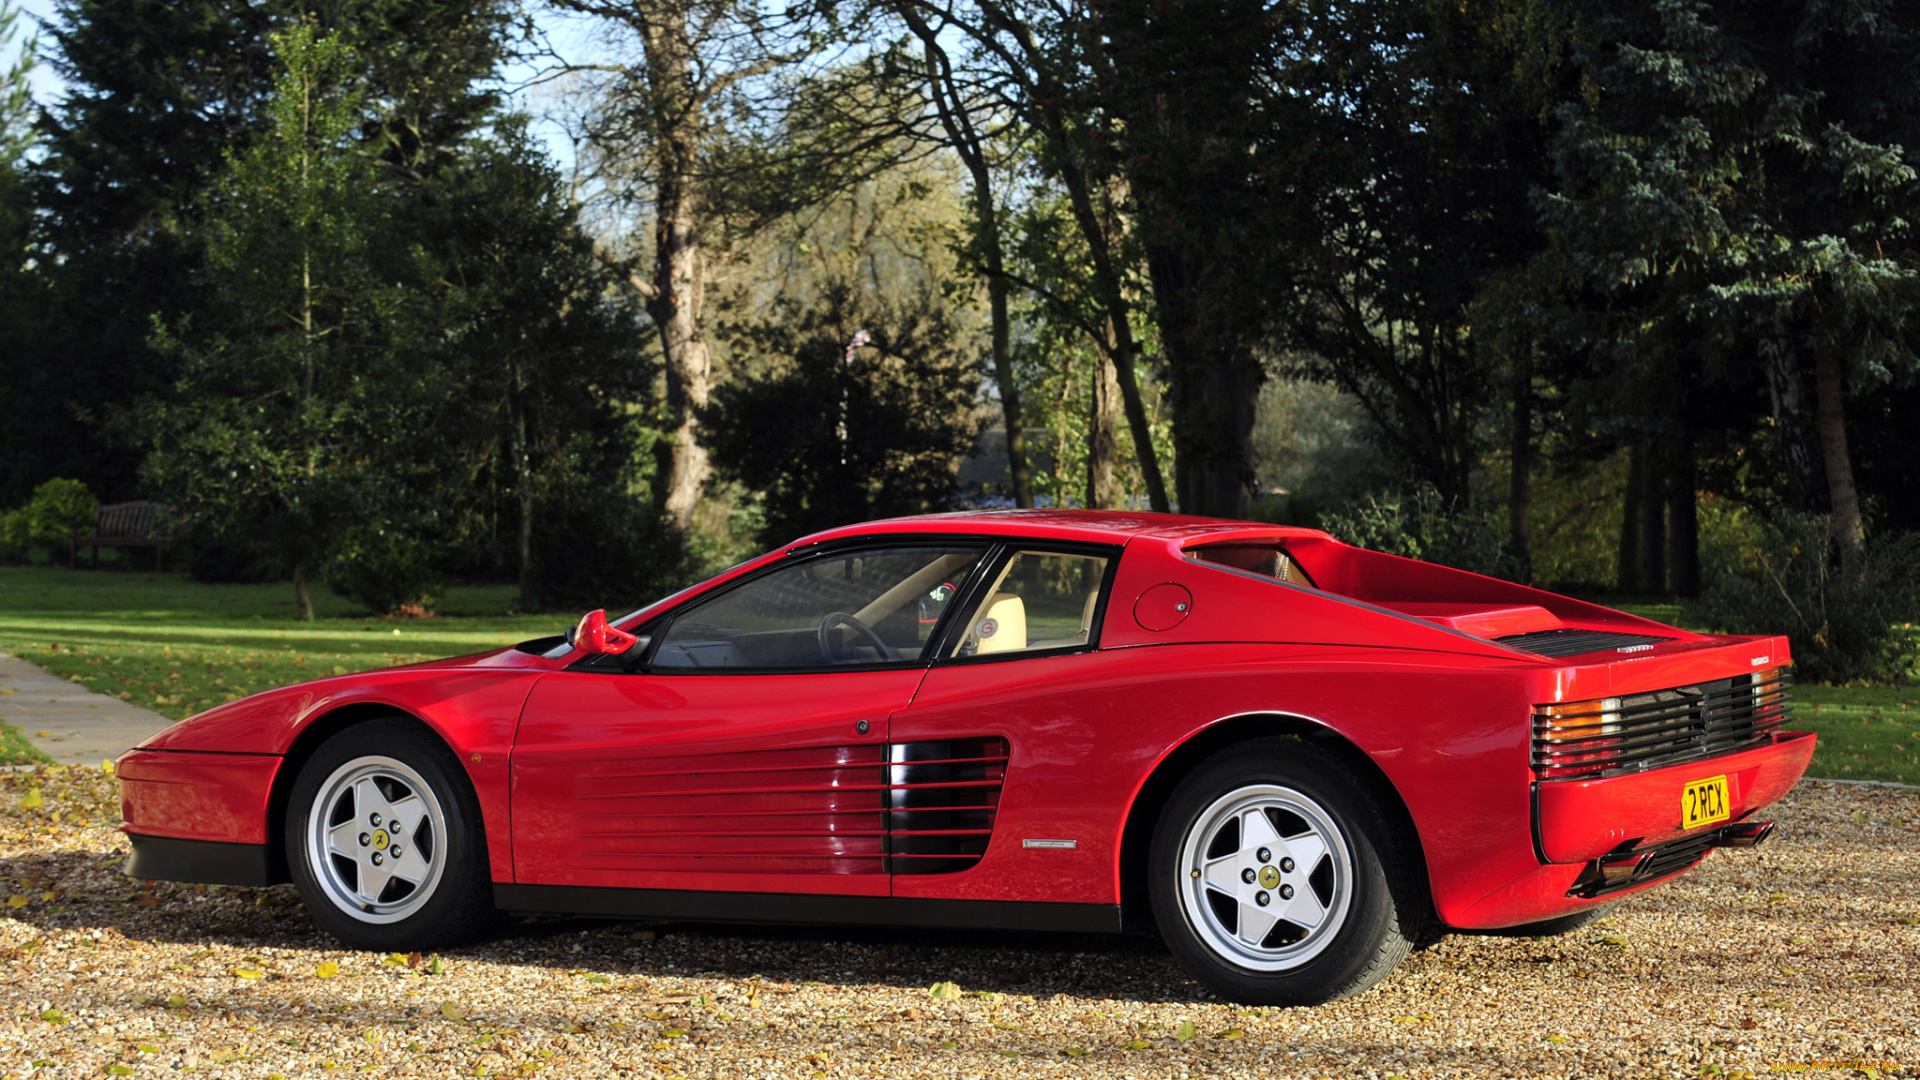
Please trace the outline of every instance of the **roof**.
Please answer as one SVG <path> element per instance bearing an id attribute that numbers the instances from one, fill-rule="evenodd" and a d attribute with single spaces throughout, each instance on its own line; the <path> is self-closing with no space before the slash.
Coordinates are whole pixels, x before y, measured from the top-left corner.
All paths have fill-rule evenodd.
<path id="1" fill-rule="evenodd" d="M 1185 515 L 1121 511 L 1049 509 L 995 509 L 924 515 L 875 521 L 833 528 L 795 541 L 790 548 L 847 538 L 883 534 L 924 534 L 953 533 L 1040 538 L 1097 543 L 1122 543 L 1140 535 L 1177 540 L 1216 534 L 1258 535 L 1269 537 L 1325 537 L 1321 531 L 1304 528 Z"/>

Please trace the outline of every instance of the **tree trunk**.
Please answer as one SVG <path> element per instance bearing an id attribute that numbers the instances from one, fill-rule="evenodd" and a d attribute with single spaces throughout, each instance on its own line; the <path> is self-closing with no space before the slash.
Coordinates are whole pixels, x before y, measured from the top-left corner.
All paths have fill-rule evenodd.
<path id="1" fill-rule="evenodd" d="M 1769 387 L 1772 415 L 1786 465 L 1790 505 L 1802 513 L 1823 513 L 1830 509 L 1820 450 L 1810 431 L 1802 368 L 1791 341 L 1786 320 L 1778 319 L 1757 345 L 1761 365 Z"/>
<path id="2" fill-rule="evenodd" d="M 1148 260 L 1169 374 L 1174 424 L 1176 492 L 1181 513 L 1243 519 L 1248 513 L 1252 491 L 1251 438 L 1258 395 L 1265 374 L 1251 350 L 1237 342 L 1233 330 L 1203 322 L 1195 309 L 1202 303 L 1191 261 L 1206 256 L 1168 245 L 1150 246 Z"/>
<path id="3" fill-rule="evenodd" d="M 1639 517 L 1642 529 L 1638 556 L 1640 591 L 1650 594 L 1664 594 L 1666 590 L 1666 494 L 1668 478 L 1657 453 L 1657 444 L 1650 439 L 1638 444 L 1637 451 L 1645 461 L 1645 485 L 1643 489 L 1644 505 Z"/>
<path id="4" fill-rule="evenodd" d="M 926 55 L 931 95 L 948 142 L 969 172 L 975 216 L 974 236 L 984 273 L 989 302 L 991 357 L 1004 420 L 1010 480 L 1016 507 L 1033 508 L 1032 477 L 1025 442 L 1024 419 L 1010 355 L 1010 325 L 1004 255 L 991 174 L 980 132 L 974 125 L 961 91 L 954 83 L 952 66 L 937 33 L 913 7 L 907 6 L 901 9 L 909 28 L 921 39 Z"/>
<path id="5" fill-rule="evenodd" d="M 307 579 L 306 567 L 302 564 L 296 564 L 293 570 L 293 581 L 296 598 L 296 620 L 314 622 L 315 616 Z"/>
<path id="6" fill-rule="evenodd" d="M 1844 417 L 1844 377 L 1839 356 L 1832 348 L 1821 348 L 1816 354 L 1817 420 L 1830 504 L 1833 510 L 1835 530 L 1846 556 L 1858 554 L 1864 543 L 1864 530 L 1858 495 L 1851 467 Z"/>
<path id="7" fill-rule="evenodd" d="M 1698 597 L 1700 589 L 1700 573 L 1697 493 L 1698 485 L 1692 430 L 1684 421 L 1685 409 L 1670 435 L 1666 457 L 1667 475 L 1668 567 L 1671 593 L 1681 597 Z"/>
<path id="8" fill-rule="evenodd" d="M 693 50 L 684 15 L 648 25 L 643 35 L 650 88 L 654 98 L 653 133 L 658 141 L 659 173 L 656 188 L 653 293 L 645 305 L 661 336 L 665 365 L 667 403 L 676 420 L 667 475 L 655 478 L 656 503 L 684 531 L 691 527 L 694 511 L 711 470 L 707 449 L 701 444 L 698 413 L 709 401 L 710 356 L 701 323 L 705 281 L 701 209 L 696 188 L 701 114 L 685 88 L 692 77 Z"/>
<path id="9" fill-rule="evenodd" d="M 518 506 L 519 608 L 523 611 L 538 611 L 537 583 L 535 579 L 532 548 L 534 505 L 534 495 L 528 446 L 525 401 L 521 375 L 516 371 L 514 375 L 515 386 L 510 403 L 513 415 L 512 440 Z"/>
<path id="10" fill-rule="evenodd" d="M 1618 552 L 1616 589 L 1622 593 L 1638 593 L 1644 591 L 1640 553 L 1643 546 L 1644 514 L 1647 498 L 1649 463 L 1638 442 L 1630 445 L 1627 482 L 1622 505 L 1622 521 Z"/>
<path id="11" fill-rule="evenodd" d="M 1531 472 L 1533 465 L 1532 411 L 1533 402 L 1531 345 L 1516 356 L 1510 433 L 1511 463 L 1509 494 L 1509 551 L 1518 563 L 1520 582 L 1531 582 Z"/>
<path id="12" fill-rule="evenodd" d="M 1118 457 L 1116 424 L 1119 409 L 1120 391 L 1114 367 L 1102 351 L 1095 350 L 1093 357 L 1091 407 L 1088 425 L 1088 464 L 1086 506 L 1095 509 L 1113 509 L 1119 503 L 1121 496 L 1116 469 Z"/>

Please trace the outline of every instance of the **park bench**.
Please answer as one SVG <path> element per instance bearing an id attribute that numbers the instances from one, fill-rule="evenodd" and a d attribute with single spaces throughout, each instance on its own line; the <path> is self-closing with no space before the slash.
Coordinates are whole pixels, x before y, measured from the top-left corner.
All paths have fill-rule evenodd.
<path id="1" fill-rule="evenodd" d="M 70 531 L 70 568 L 77 567 L 77 552 L 82 545 L 90 548 L 90 566 L 97 568 L 99 547 L 150 548 L 154 550 L 154 571 L 161 570 L 166 541 L 158 533 L 158 518 L 166 508 L 163 504 L 151 501 L 135 501 L 99 506 L 91 533 L 84 535 L 77 526 Z"/>

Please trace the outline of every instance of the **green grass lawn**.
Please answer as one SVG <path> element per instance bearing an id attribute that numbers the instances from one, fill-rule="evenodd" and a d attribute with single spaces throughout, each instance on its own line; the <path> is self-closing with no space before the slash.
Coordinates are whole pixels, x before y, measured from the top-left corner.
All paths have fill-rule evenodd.
<path id="1" fill-rule="evenodd" d="M 371 618 L 322 588 L 313 593 L 318 618 L 309 624 L 295 620 L 291 585 L 204 585 L 170 574 L 35 567 L 0 568 L 0 648 L 89 687 L 178 719 L 247 694 L 310 679 L 478 651 L 563 631 L 569 620 L 563 615 L 505 615 L 515 594 L 511 586 L 450 589 L 441 606 L 443 614 L 427 619 Z"/>
<path id="2" fill-rule="evenodd" d="M 509 586 L 450 589 L 437 618 L 404 620 L 369 617 L 324 590 L 315 590 L 316 622 L 294 621 L 290 585 L 202 585 L 172 574 L 14 566 L 0 569 L 0 646 L 55 673 L 177 719 L 253 692 L 321 677 L 477 651 L 563 631 L 569 617 L 507 615 L 515 591 Z M 1800 704 L 1792 725 L 1821 735 L 1811 775 L 1920 784 L 1920 688 L 1801 686 L 1794 691 Z M 0 723 L 0 764 L 44 760 L 17 731 Z M 1678 618 L 1673 604 L 1637 603 L 1620 606 L 1664 623 Z"/>

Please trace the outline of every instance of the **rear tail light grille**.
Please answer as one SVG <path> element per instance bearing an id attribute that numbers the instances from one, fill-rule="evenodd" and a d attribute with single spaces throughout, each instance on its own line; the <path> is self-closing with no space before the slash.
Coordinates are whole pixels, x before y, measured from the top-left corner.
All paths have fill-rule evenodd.
<path id="1" fill-rule="evenodd" d="M 995 737 L 892 744 L 886 769 L 887 860 L 893 874 L 919 874 L 953 872 L 970 868 L 984 855 L 994 826 L 1009 755 L 1007 740 Z"/>
<path id="2" fill-rule="evenodd" d="M 1741 676 L 1617 698 L 1536 707 L 1533 719 L 1532 766 L 1544 780 L 1641 770 L 1716 755 L 1766 741 L 1790 715 L 1789 676 L 1778 668 Z"/>

